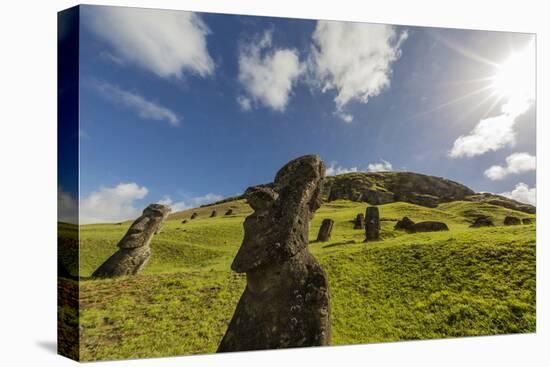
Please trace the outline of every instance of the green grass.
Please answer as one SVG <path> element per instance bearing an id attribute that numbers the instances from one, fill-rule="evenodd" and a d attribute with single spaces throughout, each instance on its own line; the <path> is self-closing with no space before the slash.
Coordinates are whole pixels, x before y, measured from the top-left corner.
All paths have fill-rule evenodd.
<path id="1" fill-rule="evenodd" d="M 459 202 L 444 204 L 434 209 L 399 202 L 380 206 L 383 241 L 364 244 L 363 230 L 353 230 L 352 219 L 366 208 L 364 203 L 336 201 L 324 205 L 317 212 L 310 229 L 310 250 L 327 272 L 330 286 L 333 323 L 333 345 L 418 339 L 527 332 L 535 332 L 535 225 L 502 226 L 503 216 L 534 217 L 527 214 L 481 203 Z M 198 209 L 199 217 L 182 225 L 181 220 L 190 216 L 191 211 L 173 215 L 152 242 L 153 257 L 141 276 L 110 279 L 81 281 L 81 359 L 88 360 L 150 357 L 214 352 L 225 331 L 245 284 L 245 277 L 231 272 L 229 266 L 243 238 L 242 221 L 251 210 L 243 201 L 220 204 L 217 218 L 207 218 L 213 207 Z M 87 277 L 116 250 L 116 244 L 131 223 L 81 226 L 80 276 Z M 393 230 L 396 221 L 405 215 L 415 221 L 442 220 L 450 227 L 448 232 L 410 234 Z M 315 241 L 321 220 L 331 217 L 335 222 L 331 241 L 322 244 Z M 469 229 L 472 219 L 478 214 L 491 215 L 497 227 Z M 232 216 L 223 215 L 228 206 L 232 206 L 236 214 Z"/>

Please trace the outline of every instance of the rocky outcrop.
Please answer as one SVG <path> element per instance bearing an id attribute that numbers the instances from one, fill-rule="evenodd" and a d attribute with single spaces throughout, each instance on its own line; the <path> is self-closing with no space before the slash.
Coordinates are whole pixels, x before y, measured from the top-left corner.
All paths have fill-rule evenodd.
<path id="1" fill-rule="evenodd" d="M 414 227 L 415 223 L 408 217 L 406 216 L 399 220 L 394 227 L 394 229 L 399 230 L 403 230 L 408 232 L 412 232 L 414 229 Z"/>
<path id="2" fill-rule="evenodd" d="M 140 217 L 134 221 L 124 236 L 117 245 L 119 250 L 103 263 L 92 275 L 92 277 L 111 277 L 129 275 L 136 275 L 142 270 L 148 262 L 151 255 L 151 251 L 150 244 L 153 237 L 160 229 L 162 224 L 170 212 L 170 207 L 159 204 L 152 204 L 145 208 Z"/>
<path id="3" fill-rule="evenodd" d="M 364 216 L 362 213 L 358 213 L 354 221 L 354 229 L 363 229 L 365 225 L 364 222 Z"/>
<path id="4" fill-rule="evenodd" d="M 485 227 L 494 226 L 494 224 L 490 217 L 486 216 L 478 216 L 474 221 L 470 226 L 470 227 L 474 228 Z"/>
<path id="5" fill-rule="evenodd" d="M 331 219 L 329 219 L 328 218 L 323 220 L 320 228 L 318 234 L 317 241 L 320 242 L 326 242 L 330 240 L 331 236 L 331 232 L 333 227 L 334 221 Z"/>
<path id="6" fill-rule="evenodd" d="M 445 223 L 436 221 L 424 221 L 422 222 L 416 223 L 412 228 L 412 232 L 425 232 L 444 231 L 448 231 L 449 229 L 447 225 Z"/>
<path id="7" fill-rule="evenodd" d="M 506 216 L 504 219 L 504 225 L 519 225 L 521 224 L 521 220 L 519 218 L 512 216 Z"/>
<path id="8" fill-rule="evenodd" d="M 536 214 L 536 209 L 534 206 L 516 201 L 499 195 L 488 193 L 479 193 L 472 195 L 468 196 L 463 200 L 468 201 L 485 203 L 502 207 L 530 214 Z"/>
<path id="9" fill-rule="evenodd" d="M 370 241 L 375 241 L 380 240 L 380 220 L 378 207 L 372 206 L 371 207 L 367 207 L 365 217 L 365 235 L 366 237 L 365 242 Z"/>
<path id="10" fill-rule="evenodd" d="M 298 158 L 288 163 L 277 173 L 273 184 L 253 187 L 246 190 L 245 197 L 254 211 L 244 221 L 244 238 L 231 267 L 237 273 L 246 273 L 247 283 L 227 330 L 218 348 L 220 352 L 330 345 L 331 335 L 329 293 L 326 274 L 308 250 L 309 223 L 314 213 L 321 206 L 321 192 L 325 169 L 323 162 L 315 155 Z"/>

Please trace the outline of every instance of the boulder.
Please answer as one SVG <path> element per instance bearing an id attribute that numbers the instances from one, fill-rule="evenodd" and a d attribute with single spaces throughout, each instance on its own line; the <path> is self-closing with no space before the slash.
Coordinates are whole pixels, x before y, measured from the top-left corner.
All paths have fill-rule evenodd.
<path id="1" fill-rule="evenodd" d="M 445 223 L 436 221 L 424 221 L 414 224 L 414 225 L 412 229 L 412 232 L 425 232 L 444 231 L 448 231 L 449 229 L 447 225 Z"/>
<path id="2" fill-rule="evenodd" d="M 363 229 L 365 226 L 364 220 L 364 216 L 362 213 L 358 213 L 354 221 L 354 229 Z"/>
<path id="3" fill-rule="evenodd" d="M 331 219 L 324 219 L 319 230 L 317 240 L 319 242 L 326 242 L 330 240 L 332 228 L 333 228 L 334 221 Z"/>
<path id="4" fill-rule="evenodd" d="M 374 206 L 369 206 L 371 207 L 367 207 L 365 217 L 365 233 L 366 237 L 365 242 L 370 241 L 375 241 L 380 240 L 380 220 L 378 207 Z"/>
<path id="5" fill-rule="evenodd" d="M 470 227 L 475 228 L 483 227 L 494 226 L 494 224 L 490 217 L 486 216 L 478 216 L 474 221 L 470 226 Z"/>
<path id="6" fill-rule="evenodd" d="M 519 225 L 521 224 L 521 220 L 519 218 L 512 216 L 506 216 L 504 220 L 504 225 Z"/>
<path id="7" fill-rule="evenodd" d="M 398 230 L 402 230 L 410 232 L 414 230 L 414 228 L 413 230 L 415 224 L 409 217 L 405 216 L 395 224 L 394 229 Z"/>
<path id="8" fill-rule="evenodd" d="M 143 212 L 141 216 L 134 221 L 124 236 L 117 245 L 119 249 L 96 270 L 91 277 L 111 277 L 129 275 L 136 275 L 143 269 L 148 262 L 151 255 L 151 251 L 150 244 L 154 235 L 158 233 L 162 224 L 170 212 L 170 207 L 159 204 L 150 204 Z"/>
<path id="9" fill-rule="evenodd" d="M 321 204 L 321 191 L 326 167 L 317 155 L 302 156 L 288 163 L 277 173 L 273 184 L 248 188 L 245 192 L 246 201 L 255 211 L 244 220 L 244 239 L 230 268 L 237 273 L 246 273 L 247 284 L 224 336 L 218 348 L 218 352 L 270 349 L 329 345 L 331 340 L 330 304 L 327 276 L 317 261 L 308 251 L 309 222 Z"/>

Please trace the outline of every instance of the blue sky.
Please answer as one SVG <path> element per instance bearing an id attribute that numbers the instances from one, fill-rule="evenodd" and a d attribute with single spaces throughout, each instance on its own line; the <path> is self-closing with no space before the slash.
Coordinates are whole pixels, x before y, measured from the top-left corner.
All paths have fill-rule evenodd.
<path id="1" fill-rule="evenodd" d="M 248 186 L 271 181 L 276 171 L 289 160 L 304 154 L 318 153 L 327 164 L 330 175 L 348 171 L 405 170 L 441 176 L 466 184 L 474 190 L 501 193 L 533 204 L 536 187 L 535 169 L 534 35 L 521 34 L 226 15 L 140 9 L 81 6 L 80 47 L 80 104 L 81 222 L 118 221 L 133 217 L 150 202 L 170 203 L 177 211 L 243 192 Z"/>

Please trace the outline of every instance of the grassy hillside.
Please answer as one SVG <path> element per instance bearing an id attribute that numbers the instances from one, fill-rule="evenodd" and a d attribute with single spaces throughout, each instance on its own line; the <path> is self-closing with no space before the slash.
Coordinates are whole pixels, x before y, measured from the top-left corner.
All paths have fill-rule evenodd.
<path id="1" fill-rule="evenodd" d="M 502 227 L 503 216 L 534 217 L 528 214 L 483 203 L 457 202 L 442 204 L 433 209 L 400 202 L 380 206 L 383 241 L 365 244 L 363 230 L 353 230 L 352 219 L 366 208 L 365 203 L 338 200 L 325 204 L 317 212 L 310 229 L 310 250 L 327 271 L 332 299 L 333 345 L 535 331 L 535 225 Z M 233 201 L 215 206 L 175 214 L 170 217 L 152 243 L 153 257 L 142 275 L 110 280 L 84 280 L 81 284 L 81 356 L 84 360 L 149 357 L 214 352 L 225 331 L 245 284 L 245 277 L 231 272 L 229 267 L 243 237 L 242 222 L 251 209 L 242 201 Z M 80 274 L 85 279 L 116 250 L 116 245 L 131 223 L 81 226 Z M 449 232 L 409 234 L 393 230 L 396 221 L 405 215 L 415 221 L 442 220 L 451 228 Z M 331 242 L 315 243 L 320 223 L 325 217 L 336 220 Z M 492 216 L 497 227 L 475 229 L 467 227 L 478 213 Z M 199 218 L 182 223 L 194 211 L 199 213 Z M 229 205 L 236 214 L 223 216 Z M 207 217 L 213 209 L 217 209 L 218 217 Z"/>

